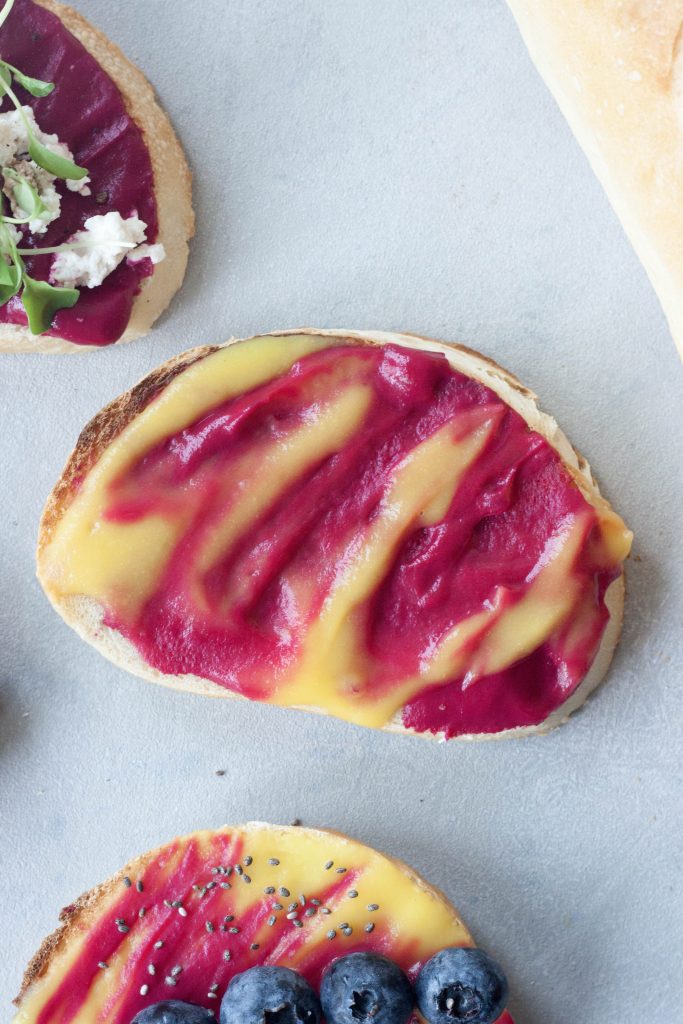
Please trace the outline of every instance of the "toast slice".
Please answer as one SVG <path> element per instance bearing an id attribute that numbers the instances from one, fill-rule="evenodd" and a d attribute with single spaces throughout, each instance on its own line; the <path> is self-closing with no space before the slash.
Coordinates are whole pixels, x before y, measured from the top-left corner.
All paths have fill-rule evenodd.
<path id="1" fill-rule="evenodd" d="M 498 738 L 546 731 L 566 720 L 604 677 L 620 633 L 624 593 L 623 566 L 632 536 L 601 495 L 587 462 L 576 453 L 553 419 L 538 409 L 535 396 L 507 371 L 470 349 L 402 334 L 305 329 L 193 350 L 175 357 L 104 409 L 84 430 L 44 510 L 38 545 L 38 577 L 58 613 L 86 640 L 127 671 L 174 688 L 212 696 L 255 699 L 335 715 L 360 724 L 441 738 Z M 262 418 L 254 429 L 255 447 L 238 454 L 252 459 L 238 480 L 220 470 L 213 484 L 224 494 L 202 555 L 188 555 L 191 573 L 208 557 L 201 576 L 222 591 L 203 616 L 208 633 L 190 637 L 199 604 L 170 629 L 168 617 L 148 623 L 145 642 L 136 631 L 141 609 L 177 609 L 188 597 L 156 599 L 155 583 L 174 572 L 166 558 L 180 537 L 165 533 L 169 522 L 144 505 L 156 483 L 142 477 L 160 453 L 179 450 L 199 422 L 201 437 L 217 436 L 205 416 L 228 414 L 222 424 L 240 422 L 251 401 Z M 385 436 L 367 440 L 368 424 L 402 399 L 399 369 L 405 362 L 415 376 L 437 374 L 436 388 L 476 404 L 454 418 L 464 425 L 464 447 L 433 448 L 442 432 L 418 425 L 421 439 L 406 457 L 394 451 L 375 484 L 366 461 L 400 443 L 403 411 Z M 306 371 L 314 382 L 351 374 L 335 393 L 347 411 L 330 423 L 320 394 L 314 406 L 315 433 L 292 433 L 285 447 L 268 447 L 282 413 L 278 388 L 289 394 Z M 542 564 L 559 565 L 551 551 L 573 559 L 564 526 L 581 520 L 589 530 L 584 551 L 602 552 L 577 592 L 574 568 L 546 591 L 534 583 Z M 437 560 L 416 574 L 412 545 L 458 531 L 484 494 L 504 493 L 499 515 L 476 512 L 451 560 Z M 353 422 L 359 392 L 351 378 L 369 365 L 379 381 L 393 380 L 391 400 L 377 402 L 373 414 Z M 277 653 L 288 646 L 281 600 L 283 591 L 312 610 L 290 669 Z M 343 486 L 332 476 L 346 451 L 344 438 L 367 445 L 358 457 L 366 475 Z M 282 550 L 282 570 L 261 587 L 263 546 Z M 369 503 L 358 512 L 347 548 L 347 522 L 334 526 L 335 507 L 350 508 L 367 493 Z M 417 643 L 419 653 L 400 679 L 390 682 L 391 662 Z M 115 524 L 105 506 L 122 480 L 123 520 Z M 182 635 L 182 664 L 163 662 L 176 627 Z M 524 474 L 540 460 L 552 475 L 526 487 Z M 567 500 L 577 513 L 556 513 L 545 529 L 543 508 Z M 186 481 L 169 485 L 173 502 L 200 493 Z M 217 640 L 215 633 L 237 614 L 244 633 Z M 470 492 L 458 460 L 464 460 L 480 482 Z M 248 616 L 240 611 L 253 584 L 259 590 Z M 558 689 L 545 690 L 545 671 L 563 678 Z M 422 653 L 431 643 L 445 660 L 437 674 L 435 657 Z M 534 534 L 538 557 L 525 561 L 529 535 Z M 194 481 L 216 466 L 221 443 Z M 277 633 L 275 647 L 257 649 L 265 634 Z M 451 574 L 469 564 L 475 574 L 451 580 Z M 533 492 L 532 512 L 514 502 Z M 269 534 L 260 535 L 261 521 L 272 513 Z M 450 610 L 465 595 L 469 613 Z M 515 466 L 501 451 L 513 443 Z M 348 688 L 352 668 L 363 685 Z M 429 397 L 418 415 L 434 413 Z M 581 632 L 590 638 L 589 650 L 577 642 Z M 210 503 L 203 500 L 193 514 L 203 515 Z M 487 581 L 480 591 L 479 556 Z M 242 658 L 242 641 L 257 645 Z M 572 649 L 571 666 L 557 652 Z M 187 452 L 204 445 L 198 433 Z M 240 557 L 225 566 L 226 550 Z M 434 585 L 446 596 L 431 600 Z M 406 590 L 394 585 L 405 574 Z M 223 523 L 223 500 L 231 507 Z M 255 668 L 256 686 L 247 685 Z"/>
<path id="2" fill-rule="evenodd" d="M 105 1020 L 110 1024 L 128 1024 L 142 1007 L 171 998 L 217 1010 L 228 983 L 238 973 L 260 964 L 283 965 L 297 970 L 317 991 L 323 971 L 337 958 L 353 951 L 379 952 L 397 962 L 413 981 L 424 962 L 444 947 L 474 945 L 472 937 L 448 899 L 405 864 L 333 831 L 257 823 L 193 833 L 132 860 L 118 873 L 61 911 L 59 928 L 45 940 L 28 966 L 16 1005 L 15 1024 L 54 1024 L 67 1018 L 75 1024 Z M 504 1012 L 499 1024 L 513 1024 L 510 1015 Z"/>
<path id="3" fill-rule="evenodd" d="M 683 4 L 678 0 L 641 0 L 625 4 L 619 0 L 561 0 L 507 0 L 535 64 L 575 134 L 645 268 L 661 302 L 678 350 L 683 358 L 683 253 L 680 242 L 683 225 L 683 185 L 680 169 L 683 158 L 683 109 L 681 40 L 683 24 Z"/>
<path id="4" fill-rule="evenodd" d="M 116 344 L 136 339 L 146 334 L 171 301 L 183 282 L 189 254 L 189 241 L 194 233 L 194 215 L 192 205 L 192 178 L 184 152 L 168 118 L 157 102 L 152 87 L 139 69 L 126 58 L 118 47 L 74 9 L 55 0 L 34 0 L 37 4 L 54 14 L 95 59 L 121 93 L 128 113 L 141 130 L 151 160 L 159 228 L 157 242 L 163 244 L 166 255 L 155 267 L 152 275 L 143 279 L 140 290 L 134 300 L 128 325 Z M 0 351 L 19 352 L 69 353 L 88 351 L 98 347 L 45 335 L 34 336 L 27 327 L 6 323 L 0 325 Z"/>

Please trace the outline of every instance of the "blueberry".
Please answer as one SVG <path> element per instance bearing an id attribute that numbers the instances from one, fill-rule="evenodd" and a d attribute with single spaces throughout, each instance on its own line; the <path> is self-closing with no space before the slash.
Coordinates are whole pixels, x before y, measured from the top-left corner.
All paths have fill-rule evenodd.
<path id="1" fill-rule="evenodd" d="M 167 1000 L 152 1005 L 140 1011 L 133 1019 L 132 1024 L 205 1024 L 209 1021 L 214 1021 L 213 1013 L 205 1008 L 192 1004 L 176 1000 Z"/>
<path id="2" fill-rule="evenodd" d="M 221 1003 L 220 1014 L 220 1024 L 320 1024 L 321 1014 L 318 998 L 303 977 L 289 968 L 273 966 L 257 966 L 235 976 L 230 983 Z"/>
<path id="3" fill-rule="evenodd" d="M 429 1024 L 451 1024 L 458 1021 L 467 1024 L 493 1024 L 506 1008 L 508 996 L 508 984 L 502 969 L 488 954 L 478 949 L 455 947 L 440 951 L 425 964 L 418 977 L 416 985 L 417 1002 L 420 1012 Z"/>
<path id="4" fill-rule="evenodd" d="M 386 957 L 372 953 L 357 952 L 342 957 L 334 962 L 323 977 L 320 994 L 323 1011 L 328 1024 L 406 1024 L 411 1015 L 414 1003 L 414 996 L 410 982 L 398 966 Z"/>

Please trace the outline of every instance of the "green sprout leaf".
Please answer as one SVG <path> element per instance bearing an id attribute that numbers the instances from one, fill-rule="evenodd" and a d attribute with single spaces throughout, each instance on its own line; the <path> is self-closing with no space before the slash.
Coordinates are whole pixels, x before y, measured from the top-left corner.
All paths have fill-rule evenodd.
<path id="1" fill-rule="evenodd" d="M 60 288 L 51 285 L 47 282 L 32 279 L 28 274 L 24 273 L 22 278 L 24 286 L 22 294 L 22 302 L 27 315 L 31 332 L 35 335 L 43 334 L 52 327 L 55 315 L 60 309 L 73 307 L 79 299 L 80 292 L 76 289 Z"/>
<path id="2" fill-rule="evenodd" d="M 11 65 L 4 65 L 12 74 L 17 84 L 21 85 L 31 95 L 35 97 L 44 97 L 52 93 L 55 87 L 54 84 L 30 77 Z"/>
<path id="3" fill-rule="evenodd" d="M 38 165 L 58 178 L 66 180 L 79 180 L 87 176 L 89 170 L 78 166 L 67 158 L 54 153 L 42 144 L 30 132 L 29 137 L 29 155 Z"/>
<path id="4" fill-rule="evenodd" d="M 24 177 L 11 168 L 3 168 L 2 175 L 14 183 L 13 192 L 13 197 L 16 204 L 23 212 L 28 221 L 42 218 L 48 211 L 34 186 Z"/>
<path id="5" fill-rule="evenodd" d="M 8 264 L 4 259 L 0 259 L 0 306 L 4 305 L 20 290 L 22 279 L 22 268 L 14 263 Z"/>
<path id="6" fill-rule="evenodd" d="M 38 98 L 47 96 L 53 91 L 55 87 L 53 83 L 43 81 L 27 75 L 12 65 L 4 61 L 0 61 L 0 96 L 6 94 L 9 86 L 11 86 L 13 78 L 20 85 L 33 96 Z"/>
<path id="7" fill-rule="evenodd" d="M 4 96 L 7 91 L 7 87 L 11 85 L 12 79 L 12 74 L 8 67 L 4 62 L 0 62 L 0 97 Z"/>

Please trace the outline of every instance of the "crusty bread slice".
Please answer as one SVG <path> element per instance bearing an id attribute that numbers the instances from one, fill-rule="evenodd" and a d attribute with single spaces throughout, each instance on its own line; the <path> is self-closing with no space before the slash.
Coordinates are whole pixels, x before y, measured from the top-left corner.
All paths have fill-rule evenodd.
<path id="1" fill-rule="evenodd" d="M 209 680 L 193 675 L 169 676 L 147 665 L 132 644 L 118 632 L 103 624 L 103 608 L 92 598 L 82 595 L 64 597 L 56 592 L 43 568 L 42 555 L 61 519 L 75 495 L 75 482 L 83 479 L 108 446 L 163 388 L 188 367 L 216 350 L 216 346 L 193 349 L 172 358 L 102 410 L 83 430 L 58 482 L 48 500 L 41 520 L 37 552 L 38 577 L 49 599 L 62 618 L 84 639 L 117 665 L 140 677 L 172 688 L 208 696 L 241 700 L 245 698 Z M 587 461 L 576 452 L 553 418 L 539 409 L 535 394 L 523 386 L 517 378 L 490 359 L 462 345 L 448 344 L 414 335 L 389 332 L 342 330 L 321 330 L 305 328 L 273 332 L 273 336 L 307 334 L 340 338 L 373 345 L 391 344 L 444 354 L 453 368 L 485 384 L 522 416 L 530 428 L 542 435 L 559 454 L 589 503 L 595 507 L 606 506 Z M 535 733 L 545 733 L 566 721 L 572 712 L 579 708 L 602 680 L 610 664 L 621 630 L 625 588 L 623 572 L 608 588 L 606 602 L 610 617 L 598 651 L 588 674 L 567 701 L 538 726 L 518 728 L 494 734 L 458 736 L 466 740 L 517 737 Z M 413 732 L 403 725 L 399 713 L 384 729 L 405 734 Z M 321 708 L 306 706 L 303 710 L 324 714 Z M 225 344 L 229 345 L 241 340 L 234 338 Z"/>
<path id="2" fill-rule="evenodd" d="M 553 94 L 605 190 L 651 280 L 661 302 L 680 353 L 683 358 L 683 180 L 680 173 L 683 160 L 683 3 L 679 0 L 642 0 L 627 3 L 615 0 L 508 0 L 532 59 Z"/>
<path id="3" fill-rule="evenodd" d="M 54 0 L 34 0 L 56 15 L 97 61 L 120 90 L 129 113 L 142 131 L 152 162 L 159 224 L 158 241 L 165 246 L 166 257 L 143 282 L 139 293 L 135 298 L 128 327 L 116 344 L 139 338 L 149 331 L 182 284 L 188 260 L 188 243 L 194 232 L 194 215 L 192 207 L 192 178 L 185 155 L 168 118 L 157 102 L 152 87 L 144 76 L 107 37 L 72 8 Z M 34 336 L 27 327 L 3 323 L 0 327 L 0 351 L 23 352 L 68 353 L 91 351 L 99 346 L 82 345 L 49 336 Z"/>
<path id="4" fill-rule="evenodd" d="M 60 960 L 66 960 L 72 943 L 87 935 L 108 910 L 112 896 L 119 892 L 124 878 L 135 879 L 144 876 L 145 870 L 167 847 L 162 846 L 133 859 L 115 875 L 81 896 L 61 911 L 57 929 L 44 940 L 26 968 L 19 994 L 14 1001 L 19 1010 L 14 1024 L 32 1024 L 35 1015 L 22 1012 L 22 1007 L 40 986 L 41 979 L 51 970 L 59 970 Z M 473 939 L 456 909 L 442 892 L 427 882 L 410 867 L 401 860 L 370 849 L 357 841 L 333 830 L 305 828 L 301 826 L 282 826 L 259 822 L 251 822 L 241 826 L 225 826 L 217 831 L 238 832 L 248 844 L 250 837 L 267 833 L 274 846 L 278 837 L 290 837 L 296 849 L 300 840 L 322 840 L 329 855 L 337 863 L 343 863 L 345 856 L 353 860 L 353 850 L 370 856 L 378 862 L 384 862 L 396 869 L 418 890 L 432 899 L 445 910 L 461 945 L 474 945 Z M 192 837 L 182 837 L 178 842 L 182 843 Z"/>

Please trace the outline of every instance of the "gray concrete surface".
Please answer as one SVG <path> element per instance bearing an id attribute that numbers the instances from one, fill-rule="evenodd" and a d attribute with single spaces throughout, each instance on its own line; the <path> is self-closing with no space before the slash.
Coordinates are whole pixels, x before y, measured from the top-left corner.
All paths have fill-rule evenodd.
<path id="1" fill-rule="evenodd" d="M 671 1024 L 681 1006 L 681 675 L 682 643 L 681 448 L 683 372 L 652 290 L 588 165 L 534 70 L 502 0 L 140 0 L 73 0 L 150 75 L 187 148 L 195 173 L 198 232 L 186 286 L 152 337 L 122 349 L 71 358 L 3 357 L 0 362 L 0 455 L 3 510 L 0 529 L 0 804 L 2 827 L 0 1002 L 5 1020 L 25 963 L 64 903 L 120 866 L 130 856 L 186 830 L 255 818 L 335 826 L 410 861 L 457 902 L 478 939 L 506 965 L 520 1024 Z M 300 324 L 409 330 L 466 342 L 500 360 L 534 388 L 596 470 L 603 487 L 636 532 L 624 637 L 608 682 L 569 726 L 545 739 L 464 747 L 379 735 L 338 722 L 257 706 L 223 704 L 167 692 L 121 673 L 78 640 L 52 611 L 33 576 L 33 551 L 41 507 L 82 424 L 105 403 L 161 361 L 187 346 Z"/>

